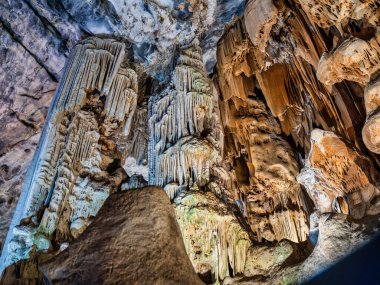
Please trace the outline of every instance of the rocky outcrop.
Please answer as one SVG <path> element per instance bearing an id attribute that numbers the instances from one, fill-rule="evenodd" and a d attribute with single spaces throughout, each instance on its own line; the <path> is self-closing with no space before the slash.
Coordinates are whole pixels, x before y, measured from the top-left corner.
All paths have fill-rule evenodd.
<path id="1" fill-rule="evenodd" d="M 63 252 L 42 264 L 40 268 L 46 278 L 53 284 L 177 284 L 202 284 L 195 272 L 187 256 L 178 225 L 168 197 L 163 190 L 157 187 L 149 187 L 141 189 L 133 190 L 111 195 L 105 203 L 93 222 L 84 234 L 73 243 Z"/>

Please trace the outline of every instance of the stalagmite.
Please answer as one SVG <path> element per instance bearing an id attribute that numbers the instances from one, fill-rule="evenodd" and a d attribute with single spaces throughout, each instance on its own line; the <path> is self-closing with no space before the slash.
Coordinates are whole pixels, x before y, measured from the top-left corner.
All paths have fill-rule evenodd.
<path id="1" fill-rule="evenodd" d="M 138 83 L 136 72 L 124 65 L 125 44 L 110 39 L 88 38 L 73 49 L 67 62 L 63 76 L 50 109 L 49 117 L 28 175 L 4 248 L 1 259 L 1 271 L 7 266 L 20 260 L 28 258 L 37 244 L 37 251 L 51 249 L 50 240 L 54 238 L 54 243 L 69 242 L 78 237 L 89 224 L 111 192 L 116 191 L 125 175 L 121 167 L 109 167 L 116 161 L 124 158 L 120 153 L 123 146 L 114 140 L 116 134 L 129 135 L 132 117 L 136 108 Z"/>
<path id="2" fill-rule="evenodd" d="M 190 258 L 197 273 L 213 283 L 218 280 L 222 280 L 229 276 L 234 276 L 243 272 L 248 248 L 252 245 L 248 235 L 239 224 L 237 220 L 229 211 L 225 204 L 216 198 L 212 193 L 191 192 L 184 195 L 180 195 L 175 201 L 175 213 L 184 239 L 186 250 Z M 229 267 L 233 269 L 231 273 Z"/>
<path id="3" fill-rule="evenodd" d="M 178 188 L 173 192 L 172 187 L 165 187 L 170 197 L 175 195 L 181 187 L 191 186 L 195 183 L 201 183 L 208 180 L 207 173 L 210 166 L 217 157 L 217 153 L 211 141 L 202 134 L 207 129 L 213 108 L 213 98 L 208 80 L 205 74 L 203 63 L 201 57 L 201 51 L 197 43 L 193 43 L 190 47 L 182 49 L 173 74 L 171 84 L 162 92 L 150 98 L 149 117 L 149 128 L 150 132 L 149 145 L 149 183 L 162 186 L 174 183 L 178 184 Z"/>

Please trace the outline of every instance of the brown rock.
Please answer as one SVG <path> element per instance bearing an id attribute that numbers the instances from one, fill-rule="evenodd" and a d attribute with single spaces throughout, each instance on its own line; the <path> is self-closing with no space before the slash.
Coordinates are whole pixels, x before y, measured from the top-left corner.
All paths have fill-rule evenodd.
<path id="1" fill-rule="evenodd" d="M 272 27 L 276 23 L 278 19 L 278 11 L 276 7 L 271 0 L 251 0 L 247 1 L 244 16 L 246 28 L 250 38 L 253 44 L 258 47 L 260 51 L 264 52 Z"/>
<path id="2" fill-rule="evenodd" d="M 369 150 L 375 153 L 380 154 L 380 97 L 380 79 L 373 83 L 368 85 L 364 93 L 365 105 L 367 116 L 367 120 L 362 130 L 363 140 L 365 144 Z"/>
<path id="3" fill-rule="evenodd" d="M 376 71 L 380 69 L 380 34 L 367 41 L 357 38 L 350 38 L 345 41 L 335 50 L 327 54 L 323 55 L 318 66 L 317 75 L 319 80 L 325 84 L 331 85 L 344 80 L 348 80 L 358 82 L 359 84 L 366 85 L 369 81 L 371 77 Z"/>
<path id="4" fill-rule="evenodd" d="M 163 190 L 157 187 L 147 187 L 145 188 L 111 195 L 105 203 L 92 223 L 83 235 L 73 242 L 67 250 L 45 263 L 40 267 L 45 276 L 54 284 L 190 284 L 202 284 L 195 273 L 190 261 L 187 256 L 178 225 L 167 195 Z"/>
<path id="5" fill-rule="evenodd" d="M 379 194 L 379 190 L 376 186 L 376 171 L 370 159 L 363 155 L 355 148 L 349 145 L 345 140 L 330 132 L 314 129 L 311 136 L 312 147 L 306 162 L 306 166 L 297 178 L 298 181 L 305 186 L 316 207 L 316 209 L 322 213 L 336 212 L 341 213 L 348 214 L 355 218 L 361 218 L 366 214 L 374 214 L 379 212 L 378 198 Z"/>
<path id="6" fill-rule="evenodd" d="M 326 28 L 343 23 L 347 23 L 350 18 L 358 20 L 363 19 L 367 19 L 370 23 L 374 24 L 378 23 L 380 14 L 379 5 L 377 0 L 354 1 L 350 0 L 299 0 L 302 7 L 313 20 L 321 27 Z"/>
<path id="7" fill-rule="evenodd" d="M 229 189 L 230 193 L 241 207 L 248 222 L 260 242 L 264 239 L 272 241 L 286 239 L 296 242 L 305 241 L 308 235 L 308 225 L 299 185 L 295 179 L 299 169 L 293 152 L 289 144 L 280 136 L 281 132 L 280 126 L 272 114 L 279 117 L 286 112 L 289 101 L 284 82 L 280 82 L 277 78 L 283 77 L 287 71 L 285 65 L 276 65 L 284 68 L 275 68 L 263 73 L 272 75 L 258 78 L 258 82 L 262 88 L 268 85 L 274 85 L 280 88 L 271 90 L 265 89 L 264 95 L 269 108 L 273 109 L 271 114 L 260 97 L 260 91 L 254 88 L 255 82 L 253 76 L 252 46 L 249 42 L 240 23 L 236 22 L 230 29 L 227 35 L 218 45 L 218 70 L 219 82 L 221 90 L 220 103 L 222 122 L 225 128 L 227 138 L 225 148 L 228 158 L 225 162 L 226 169 L 230 169 L 230 180 L 237 184 Z"/>

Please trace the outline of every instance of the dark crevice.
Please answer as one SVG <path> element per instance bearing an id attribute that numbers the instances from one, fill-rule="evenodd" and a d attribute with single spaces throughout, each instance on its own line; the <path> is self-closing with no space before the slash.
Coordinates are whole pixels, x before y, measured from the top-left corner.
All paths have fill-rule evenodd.
<path id="1" fill-rule="evenodd" d="M 40 20 L 43 24 L 54 36 L 62 41 L 61 45 L 60 43 L 60 48 L 63 53 L 68 53 L 68 48 L 67 50 L 66 43 L 67 41 L 57 29 L 51 24 L 49 20 L 44 17 L 44 16 L 40 14 L 29 0 L 23 0 L 23 1 L 33 12 Z"/>

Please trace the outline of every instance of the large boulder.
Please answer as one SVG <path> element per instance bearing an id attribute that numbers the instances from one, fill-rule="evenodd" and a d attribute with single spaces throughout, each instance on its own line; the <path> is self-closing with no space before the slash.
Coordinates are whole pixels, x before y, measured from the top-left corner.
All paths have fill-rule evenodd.
<path id="1" fill-rule="evenodd" d="M 108 199 L 84 234 L 72 243 L 69 248 L 40 266 L 40 270 L 52 284 L 185 284 L 203 284 L 195 273 L 185 250 L 180 231 L 167 194 L 159 187 L 147 187 L 146 188 L 113 194 Z"/>

